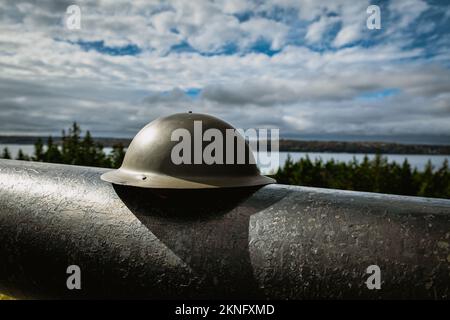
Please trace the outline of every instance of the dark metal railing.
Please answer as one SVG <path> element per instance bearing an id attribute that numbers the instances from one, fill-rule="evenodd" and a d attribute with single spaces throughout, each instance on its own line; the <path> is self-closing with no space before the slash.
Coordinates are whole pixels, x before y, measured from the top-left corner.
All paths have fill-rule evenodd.
<path id="1" fill-rule="evenodd" d="M 450 284 L 449 268 L 450 256 L 450 200 L 431 199 L 280 185 L 271 185 L 258 189 L 234 189 L 199 191 L 154 190 L 114 186 L 99 179 L 106 169 L 6 160 L 0 160 L 0 292 L 18 297 L 39 298 L 258 298 L 281 299 L 326 298 L 419 298 L 448 299 Z M 81 289 L 68 289 L 66 268 L 72 264 L 80 267 Z M 370 266 L 378 266 L 377 279 L 381 281 L 380 289 L 368 286 Z"/>

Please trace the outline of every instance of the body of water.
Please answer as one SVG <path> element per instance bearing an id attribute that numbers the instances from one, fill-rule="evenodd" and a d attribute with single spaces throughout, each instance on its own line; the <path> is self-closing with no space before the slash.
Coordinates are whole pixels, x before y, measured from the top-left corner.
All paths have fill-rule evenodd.
<path id="1" fill-rule="evenodd" d="M 363 154 L 341 153 L 318 153 L 312 152 L 308 153 L 300 152 L 279 152 L 277 154 L 279 161 L 274 161 L 266 166 L 261 166 L 262 173 L 266 174 L 278 170 L 278 164 L 282 166 L 285 162 L 289 153 L 294 162 L 307 156 L 312 160 L 317 159 L 321 159 L 325 162 L 332 159 L 341 162 L 348 162 L 355 158 L 360 162 L 362 161 L 365 155 Z M 391 154 L 386 155 L 389 162 L 396 162 L 400 164 L 403 163 L 404 159 L 407 158 L 411 166 L 416 168 L 419 170 L 423 170 L 429 159 L 435 168 L 439 168 L 447 158 L 450 160 L 450 155 L 413 155 Z M 34 145 L 0 144 L 0 150 L 7 147 L 13 156 L 16 157 L 20 148 L 25 154 L 32 155 L 34 151 Z M 108 153 L 113 149 L 111 148 L 104 148 L 104 152 Z M 370 159 L 374 158 L 376 154 L 366 154 Z"/>
<path id="2" fill-rule="evenodd" d="M 308 156 L 312 161 L 316 159 L 322 159 L 323 162 L 333 159 L 338 162 L 348 162 L 356 158 L 357 161 L 362 162 L 366 154 L 340 153 L 318 153 L 312 152 L 308 153 L 300 152 L 279 152 L 278 155 L 279 161 L 279 165 L 283 166 L 289 154 L 294 162 L 302 158 L 306 158 Z M 440 168 L 446 159 L 450 160 L 450 155 L 421 155 L 387 154 L 382 156 L 387 157 L 389 162 L 394 162 L 402 164 L 406 157 L 411 167 L 416 168 L 419 170 L 423 170 L 430 159 L 435 168 Z M 278 168 L 276 162 L 268 166 L 261 166 L 261 171 L 265 174 L 276 171 Z M 373 154 L 367 154 L 369 159 L 373 159 L 377 155 Z"/>

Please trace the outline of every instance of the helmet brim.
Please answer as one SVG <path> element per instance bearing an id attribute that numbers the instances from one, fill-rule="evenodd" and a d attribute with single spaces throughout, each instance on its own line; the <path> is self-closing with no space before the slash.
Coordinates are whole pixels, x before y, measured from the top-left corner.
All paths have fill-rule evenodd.
<path id="1" fill-rule="evenodd" d="M 110 171 L 101 175 L 101 180 L 115 184 L 145 188 L 172 189 L 199 189 L 222 188 L 250 187 L 255 186 L 261 186 L 277 182 L 273 179 L 264 175 L 227 177 L 176 177 L 152 173 L 144 173 L 121 169 Z"/>

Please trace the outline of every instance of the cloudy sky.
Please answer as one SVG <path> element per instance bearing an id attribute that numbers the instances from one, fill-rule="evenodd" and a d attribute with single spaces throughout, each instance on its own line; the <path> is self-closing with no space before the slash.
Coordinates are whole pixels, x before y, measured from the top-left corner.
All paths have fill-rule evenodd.
<path id="1" fill-rule="evenodd" d="M 450 143 L 450 4 L 446 1 L 402 0 L 382 1 L 340 0 L 328 1 L 306 0 L 265 0 L 125 1 L 119 0 L 52 1 L 46 0 L 33 1 L 1 0 L 0 5 L 0 134 L 55 134 L 75 120 L 98 136 L 132 136 L 144 125 L 156 117 L 189 110 L 216 115 L 241 128 L 277 127 L 283 137 L 325 136 L 329 137 L 354 136 L 363 137 L 378 136 L 428 138 Z M 73 4 L 81 7 L 81 30 L 71 30 L 66 27 L 66 8 Z M 367 6 L 377 4 L 381 10 L 381 30 L 369 30 L 366 25 Z"/>

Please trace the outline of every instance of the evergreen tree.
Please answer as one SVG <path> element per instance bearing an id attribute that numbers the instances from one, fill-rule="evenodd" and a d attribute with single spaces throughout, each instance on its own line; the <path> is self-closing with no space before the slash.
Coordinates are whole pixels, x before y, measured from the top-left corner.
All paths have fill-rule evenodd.
<path id="1" fill-rule="evenodd" d="M 413 176 L 413 172 L 409 163 L 407 159 L 405 158 L 399 173 L 400 177 L 400 181 L 398 190 L 397 194 L 408 195 L 413 195 L 417 194 L 418 190 L 416 183 L 414 181 Z"/>
<path id="2" fill-rule="evenodd" d="M 1 158 L 6 159 L 11 159 L 11 155 L 8 148 L 5 147 L 2 152 L 1 157 Z"/>
<path id="3" fill-rule="evenodd" d="M 303 158 L 294 163 L 289 156 L 283 167 L 279 168 L 274 176 L 278 183 L 352 190 L 375 192 L 433 197 L 450 198 L 450 171 L 447 160 L 443 163 L 442 167 L 435 171 L 430 160 L 423 171 L 412 169 L 406 158 L 402 165 L 388 162 L 386 157 L 378 155 L 371 161 L 366 155 L 361 163 L 354 159 L 348 163 L 330 160 L 324 163 L 320 160 L 312 162 L 309 157 Z"/>
<path id="4" fill-rule="evenodd" d="M 352 182 L 352 186 L 351 189 L 353 190 L 368 191 L 366 192 L 372 191 L 373 185 L 371 167 L 371 163 L 367 155 L 365 155 L 361 164 L 360 165 L 354 156 L 351 166 L 351 169 L 354 173 L 351 178 Z"/>
<path id="5" fill-rule="evenodd" d="M 80 141 L 81 129 L 75 121 L 69 129 L 67 136 L 63 129 L 62 136 L 62 159 L 63 163 L 75 165 L 82 165 L 83 161 L 81 153 L 81 145 Z"/>
<path id="6" fill-rule="evenodd" d="M 62 156 L 61 152 L 56 144 L 53 143 L 53 139 L 50 135 L 47 140 L 47 146 L 46 150 L 44 154 L 44 160 L 42 161 L 53 163 L 65 163 Z"/>
<path id="7" fill-rule="evenodd" d="M 17 160 L 28 161 L 30 160 L 30 157 L 29 156 L 24 154 L 22 150 L 23 149 L 19 149 L 17 158 L 16 158 Z"/>
<path id="8" fill-rule="evenodd" d="M 41 162 L 46 160 L 45 159 L 44 146 L 41 138 L 38 138 L 34 145 L 34 155 L 32 158 L 33 161 L 37 161 Z"/>
<path id="9" fill-rule="evenodd" d="M 119 143 L 119 144 L 114 145 L 112 151 L 110 155 L 109 154 L 110 167 L 115 168 L 119 168 L 121 165 L 123 161 L 125 154 L 125 150 L 122 144 Z"/>
<path id="10" fill-rule="evenodd" d="M 429 160 L 426 165 L 425 168 L 424 172 L 421 173 L 417 175 L 419 180 L 420 185 L 418 193 L 419 196 L 432 196 L 433 192 L 433 187 L 432 183 L 433 175 L 433 167 L 431 161 Z"/>

